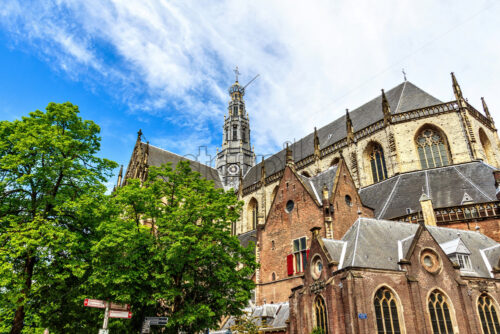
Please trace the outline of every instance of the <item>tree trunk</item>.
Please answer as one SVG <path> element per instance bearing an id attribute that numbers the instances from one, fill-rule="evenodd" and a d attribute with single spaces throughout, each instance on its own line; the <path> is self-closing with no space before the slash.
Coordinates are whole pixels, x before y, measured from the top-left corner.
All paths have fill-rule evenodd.
<path id="1" fill-rule="evenodd" d="M 15 313 L 14 318 L 13 324 L 11 329 L 10 334 L 21 334 L 22 330 L 24 326 L 24 320 L 25 314 L 24 303 L 27 296 L 31 288 L 33 271 L 35 262 L 35 258 L 28 256 L 26 260 L 25 269 L 26 278 L 25 283 L 25 287 L 22 291 L 22 296 L 18 302 L 20 304 Z"/>

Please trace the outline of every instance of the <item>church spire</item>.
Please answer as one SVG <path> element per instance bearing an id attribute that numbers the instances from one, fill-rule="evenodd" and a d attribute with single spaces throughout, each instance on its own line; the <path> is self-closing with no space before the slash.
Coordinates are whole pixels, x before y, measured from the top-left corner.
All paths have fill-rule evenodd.
<path id="1" fill-rule="evenodd" d="M 354 142 L 354 134 L 352 122 L 349 115 L 349 111 L 350 110 L 346 109 L 346 124 L 347 142 L 349 144 L 353 142 Z"/>
<path id="2" fill-rule="evenodd" d="M 382 94 L 382 109 L 384 116 L 384 124 L 387 125 L 391 123 L 391 113 L 390 106 L 387 99 L 385 94 L 384 89 L 381 90 Z"/>
<path id="3" fill-rule="evenodd" d="M 248 115 L 245 108 L 245 102 L 243 98 L 245 93 L 245 88 L 238 83 L 240 73 L 237 66 L 234 71 L 235 73 L 235 81 L 230 87 L 228 92 L 230 97 L 228 105 L 228 115 L 224 117 L 222 148 L 217 154 L 216 163 L 216 167 L 226 189 L 232 188 L 236 189 L 239 185 L 239 181 L 238 177 L 240 170 L 243 177 L 251 166 L 255 165 L 255 155 L 251 146 L 250 139 L 250 127 Z"/>

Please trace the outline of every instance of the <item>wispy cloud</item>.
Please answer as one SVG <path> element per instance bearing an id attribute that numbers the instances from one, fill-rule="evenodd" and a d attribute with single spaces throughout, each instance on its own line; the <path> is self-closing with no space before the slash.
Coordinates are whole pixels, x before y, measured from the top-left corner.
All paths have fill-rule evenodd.
<path id="1" fill-rule="evenodd" d="M 448 72 L 456 71 L 466 93 L 474 103 L 485 94 L 493 111 L 500 109 L 498 86 L 500 48 L 497 40 L 499 8 L 491 1 L 440 3 L 433 1 L 342 1 L 317 1 L 312 4 L 301 1 L 222 1 L 209 3 L 200 1 L 112 1 L 92 0 L 80 1 L 58 0 L 42 3 L 9 1 L 0 11 L 1 25 L 20 45 L 27 42 L 48 62 L 75 80 L 84 80 L 108 90 L 119 99 L 127 103 L 131 110 L 162 117 L 182 127 L 191 127 L 198 135 L 178 134 L 177 141 L 191 141 L 199 145 L 209 144 L 213 137 L 208 133 L 214 124 L 219 124 L 226 109 L 227 87 L 231 84 L 232 68 L 238 64 L 243 73 L 242 81 L 250 80 L 257 72 L 262 75 L 247 91 L 247 108 L 251 118 L 254 144 L 259 152 L 267 153 L 276 149 L 282 141 L 298 138 L 341 115 L 346 107 L 352 109 L 377 95 L 380 88 L 390 88 L 402 81 L 401 67 L 405 67 L 410 80 L 443 100 L 452 99 Z M 176 141 L 154 137 L 155 141 L 166 148 L 174 149 Z"/>

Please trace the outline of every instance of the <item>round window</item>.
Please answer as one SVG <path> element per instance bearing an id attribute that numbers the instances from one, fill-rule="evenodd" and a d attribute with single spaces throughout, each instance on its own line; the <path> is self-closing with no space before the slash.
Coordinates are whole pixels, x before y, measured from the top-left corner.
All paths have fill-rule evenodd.
<path id="1" fill-rule="evenodd" d="M 426 270 L 431 273 L 434 274 L 438 273 L 441 267 L 441 262 L 439 256 L 434 250 L 430 249 L 423 249 L 420 255 L 420 261 L 425 270 Z"/>
<path id="2" fill-rule="evenodd" d="M 348 206 L 352 206 L 352 201 L 350 196 L 348 195 L 345 196 L 345 201 Z"/>
<path id="3" fill-rule="evenodd" d="M 323 264 L 320 256 L 315 256 L 312 262 L 311 270 L 311 274 L 314 279 L 319 279 L 321 275 L 323 268 Z"/>
<path id="4" fill-rule="evenodd" d="M 292 212 L 292 211 L 294 207 L 294 202 L 291 200 L 289 200 L 286 204 L 286 212 L 288 213 Z"/>

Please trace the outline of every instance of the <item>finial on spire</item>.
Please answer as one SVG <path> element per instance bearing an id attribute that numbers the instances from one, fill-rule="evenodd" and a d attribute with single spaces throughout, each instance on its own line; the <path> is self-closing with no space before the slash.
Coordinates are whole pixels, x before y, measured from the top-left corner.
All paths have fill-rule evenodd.
<path id="1" fill-rule="evenodd" d="M 457 102 L 459 102 L 460 106 L 462 106 L 461 103 L 462 101 L 463 103 L 463 96 L 461 90 L 461 89 L 454 74 L 454 72 L 451 72 L 452 81 L 453 89 Z"/>
<path id="2" fill-rule="evenodd" d="M 491 115 L 490 115 L 488 107 L 485 101 L 484 97 L 481 97 L 481 98 L 483 109 L 487 117 L 491 120 Z"/>
<path id="3" fill-rule="evenodd" d="M 382 109 L 384 116 L 384 124 L 387 125 L 391 123 L 391 113 L 390 106 L 387 99 L 385 94 L 384 89 L 381 89 L 382 95 Z"/>
<path id="4" fill-rule="evenodd" d="M 143 134 L 141 129 L 140 128 L 138 132 L 137 135 L 138 133 L 137 141 L 140 142 L 141 140 L 142 134 Z"/>
<path id="5" fill-rule="evenodd" d="M 407 80 L 405 69 L 403 67 L 402 71 L 404 78 L 405 83 Z"/>
<path id="6" fill-rule="evenodd" d="M 291 148 L 290 149 L 288 142 L 286 145 L 286 165 L 291 166 L 295 165 L 294 164 L 293 155 Z"/>
<path id="7" fill-rule="evenodd" d="M 349 115 L 349 111 L 350 110 L 346 109 L 346 124 L 347 142 L 349 144 L 353 142 L 354 142 L 354 134 L 352 122 Z"/>
<path id="8" fill-rule="evenodd" d="M 118 176 L 117 185 L 116 187 L 120 187 L 122 182 L 123 172 L 123 165 L 121 165 Z"/>
<path id="9" fill-rule="evenodd" d="M 235 74 L 236 80 L 234 81 L 238 82 L 238 77 L 240 74 L 239 69 L 238 71 L 238 66 L 235 66 L 237 67 L 233 70 Z"/>

